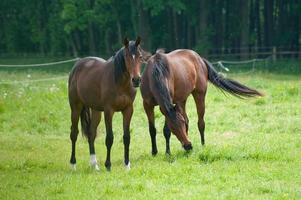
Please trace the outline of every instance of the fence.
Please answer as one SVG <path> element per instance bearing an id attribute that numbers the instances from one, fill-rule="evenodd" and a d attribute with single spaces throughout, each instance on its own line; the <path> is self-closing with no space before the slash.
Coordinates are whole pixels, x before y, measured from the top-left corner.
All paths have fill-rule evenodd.
<path id="1" fill-rule="evenodd" d="M 261 62 L 265 63 L 270 60 L 270 57 L 263 59 L 255 59 L 239 61 L 230 61 L 220 60 L 216 62 L 212 62 L 212 64 L 218 68 L 220 72 L 230 72 L 233 70 L 228 68 L 230 67 L 226 67 L 223 65 L 237 65 L 241 66 L 244 64 L 250 64 L 251 68 L 250 66 L 246 72 L 246 70 L 242 73 L 249 73 L 255 71 L 256 63 Z M 53 66 L 67 63 L 71 63 L 76 61 L 80 59 L 81 58 L 73 58 L 75 59 L 70 59 L 61 61 L 45 63 L 33 64 L 23 64 L 25 65 L 19 64 L 16 65 L 12 64 L 0 64 L 0 69 L 5 69 L 9 68 L 9 69 L 13 68 L 17 70 L 19 69 L 30 68 L 36 68 L 49 66 Z M 42 82 L 56 80 L 67 79 L 68 76 L 56 76 L 58 77 L 53 77 L 40 79 L 26 80 L 20 81 L 14 80 L 16 81 L 0 81 L 0 85 L 5 84 L 11 85 L 14 84 L 33 83 L 38 82 Z"/>
<path id="2" fill-rule="evenodd" d="M 253 73 L 258 66 L 262 67 L 266 67 L 267 63 L 274 62 L 278 59 L 284 58 L 288 58 L 301 59 L 301 51 L 297 48 L 273 47 L 263 47 L 259 48 L 254 47 L 250 48 L 229 48 L 211 49 L 206 57 L 213 62 L 211 63 L 222 73 L 229 73 L 233 72 L 238 73 Z M 33 64 L 4 64 L 0 63 L 0 69 L 12 69 L 16 70 L 30 68 L 41 68 L 45 69 L 45 67 L 51 70 L 55 68 L 62 67 L 64 64 L 73 63 L 81 58 L 72 58 L 53 62 Z M 63 79 L 67 79 L 67 76 L 57 76 L 41 79 L 28 80 L 20 81 L 0 81 L 0 84 L 16 84 L 29 83 L 49 81 Z M 24 61 L 29 62 L 26 59 L 26 54 L 23 54 L 22 58 L 17 60 L 19 63 Z M 47 58 L 47 56 L 40 57 L 35 54 L 30 60 L 36 60 L 36 58 Z M 0 60 L 5 60 L 2 55 Z M 16 60 L 14 56 L 12 56 L 13 60 Z M 200 55 L 203 54 L 199 51 Z M 34 54 L 28 54 L 32 56 Z M 73 65 L 68 65 L 69 67 Z M 257 63 L 261 63 L 260 65 Z"/>
<path id="3" fill-rule="evenodd" d="M 210 59 L 218 59 L 222 58 L 227 59 L 243 59 L 258 58 L 262 58 L 271 57 L 274 62 L 278 59 L 284 58 L 288 58 L 301 59 L 301 52 L 298 47 L 291 48 L 285 47 L 277 47 L 273 46 L 275 47 L 262 47 L 258 48 L 256 47 L 234 48 L 225 48 L 211 49 L 206 56 Z"/>

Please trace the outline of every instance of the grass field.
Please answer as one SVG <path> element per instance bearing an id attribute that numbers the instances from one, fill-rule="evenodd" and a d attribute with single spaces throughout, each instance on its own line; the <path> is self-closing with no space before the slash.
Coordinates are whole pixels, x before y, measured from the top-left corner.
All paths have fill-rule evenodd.
<path id="1" fill-rule="evenodd" d="M 225 95 L 211 85 L 208 90 L 206 102 L 206 147 L 201 147 L 199 134 L 197 128 L 197 118 L 194 101 L 190 97 L 187 106 L 190 123 L 189 135 L 195 150 L 186 155 L 174 135 L 171 139 L 171 156 L 166 156 L 164 139 L 162 131 L 164 119 L 157 108 L 156 117 L 157 137 L 159 152 L 155 158 L 151 156 L 151 147 L 146 116 L 143 111 L 141 95 L 137 92 L 134 115 L 131 126 L 131 136 L 130 157 L 132 168 L 128 173 L 123 167 L 122 119 L 120 114 L 115 114 L 113 125 L 115 138 L 112 150 L 112 172 L 106 172 L 104 165 L 106 149 L 104 142 L 105 135 L 104 122 L 100 124 L 96 147 L 97 158 L 101 165 L 100 173 L 90 169 L 89 162 L 88 143 L 80 136 L 77 143 L 77 171 L 71 171 L 69 164 L 71 145 L 69 138 L 70 112 L 67 97 L 67 86 L 66 79 L 43 82 L 16 84 L 0 84 L 0 199 L 185 199 L 301 199 L 301 74 L 289 74 L 283 75 L 257 72 L 245 75 L 234 74 L 230 76 L 267 94 L 264 98 L 244 100 Z M 0 70 L 0 81 L 27 80 L 68 75 L 66 69 L 53 72 L 32 69 L 19 71 L 9 70 Z"/>

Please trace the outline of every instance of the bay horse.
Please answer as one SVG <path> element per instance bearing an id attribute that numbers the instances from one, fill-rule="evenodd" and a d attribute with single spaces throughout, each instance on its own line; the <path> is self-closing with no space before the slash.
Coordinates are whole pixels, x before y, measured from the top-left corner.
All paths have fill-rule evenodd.
<path id="1" fill-rule="evenodd" d="M 198 116 L 198 127 L 201 138 L 201 144 L 205 145 L 205 138 L 204 134 L 205 126 L 204 118 L 205 108 L 205 97 L 207 89 L 207 84 L 208 80 L 218 88 L 238 97 L 249 97 L 262 96 L 262 94 L 256 90 L 248 87 L 236 81 L 224 77 L 217 73 L 210 62 L 205 59 L 200 57 L 197 53 L 191 50 L 182 49 L 176 50 L 166 54 L 160 49 L 149 59 L 142 77 L 140 89 L 143 99 L 143 104 L 148 120 L 152 146 L 152 154 L 157 155 L 156 134 L 154 111 L 154 107 L 159 105 L 161 111 L 165 118 L 165 122 L 163 131 L 166 142 L 166 154 L 170 154 L 170 147 L 169 142 L 172 131 L 181 143 L 184 149 L 188 151 L 192 149 L 192 145 L 188 138 L 188 125 L 189 121 L 185 109 L 186 102 L 189 95 L 192 94 L 196 105 Z"/>
<path id="2" fill-rule="evenodd" d="M 104 112 L 106 132 L 106 137 L 105 142 L 107 150 L 107 154 L 105 164 L 106 169 L 111 170 L 111 162 L 110 155 L 114 137 L 112 127 L 112 117 L 115 112 L 121 112 L 123 116 L 123 123 L 124 163 L 126 168 L 130 169 L 129 153 L 130 137 L 130 124 L 133 111 L 133 102 L 135 98 L 136 92 L 135 88 L 139 87 L 141 78 L 140 74 L 141 64 L 144 58 L 143 56 L 148 54 L 140 46 L 140 37 L 137 37 L 136 41 L 130 41 L 126 38 L 124 41 L 124 47 L 119 50 L 116 54 L 107 61 L 101 58 L 91 57 L 87 57 L 79 60 L 74 66 L 70 74 L 68 83 L 68 90 L 69 102 L 71 110 L 71 129 L 70 138 L 72 143 L 72 147 L 70 163 L 75 170 L 76 164 L 75 150 L 78 133 L 78 123 L 80 117 L 83 135 L 86 136 L 89 144 L 90 160 L 90 164 L 95 170 L 99 170 L 99 166 L 96 159 L 94 143 L 97 132 L 97 128 L 101 119 L 101 112 Z"/>

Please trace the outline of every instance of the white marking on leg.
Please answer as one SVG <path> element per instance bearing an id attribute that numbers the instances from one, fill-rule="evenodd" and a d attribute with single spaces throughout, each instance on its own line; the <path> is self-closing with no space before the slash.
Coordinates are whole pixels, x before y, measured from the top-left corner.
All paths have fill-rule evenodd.
<path id="1" fill-rule="evenodd" d="M 76 164 L 70 164 L 72 170 L 76 171 Z"/>
<path id="2" fill-rule="evenodd" d="M 95 154 L 91 154 L 90 157 L 90 164 L 93 165 L 96 163 L 97 163 L 96 155 Z"/>
<path id="3" fill-rule="evenodd" d="M 130 160 L 127 165 L 125 163 L 125 168 L 128 172 L 131 168 Z"/>
<path id="4" fill-rule="evenodd" d="M 92 167 L 97 171 L 101 170 L 100 169 L 97 162 L 96 155 L 95 154 L 91 154 L 90 157 L 90 163 L 91 167 Z"/>

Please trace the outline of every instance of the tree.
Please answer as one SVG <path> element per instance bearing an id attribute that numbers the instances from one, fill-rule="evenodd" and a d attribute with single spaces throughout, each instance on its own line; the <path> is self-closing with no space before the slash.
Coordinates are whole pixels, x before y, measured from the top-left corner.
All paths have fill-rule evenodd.
<path id="1" fill-rule="evenodd" d="M 154 52 L 156 48 L 164 47 L 168 51 L 178 48 L 189 48 L 194 49 L 203 55 L 215 53 L 222 54 L 226 49 L 228 53 L 243 53 L 248 57 L 248 47 L 258 48 L 276 46 L 299 51 L 301 42 L 300 35 L 301 19 L 300 14 L 301 2 L 297 0 L 286 1 L 278 0 L 250 0 L 246 1 L 238 0 L 192 0 L 188 1 L 182 0 L 127 0 L 123 1 L 111 0 L 0 0 L 0 53 L 37 53 L 47 55 L 72 55 L 77 56 L 94 55 L 107 58 L 122 46 L 123 37 L 127 36 L 132 39 L 139 35 L 142 37 L 144 48 Z"/>

